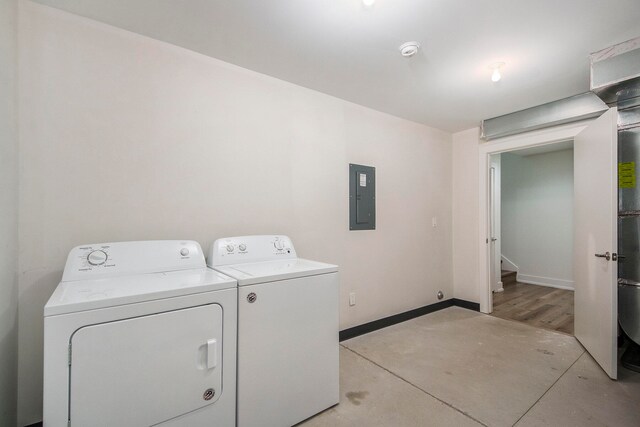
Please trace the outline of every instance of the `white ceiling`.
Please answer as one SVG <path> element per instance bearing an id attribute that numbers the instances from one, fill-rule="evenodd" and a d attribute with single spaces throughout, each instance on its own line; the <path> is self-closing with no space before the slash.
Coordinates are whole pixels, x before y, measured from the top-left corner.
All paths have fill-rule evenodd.
<path id="1" fill-rule="evenodd" d="M 589 90 L 589 53 L 640 35 L 640 0 L 378 0 L 369 10 L 358 0 L 40 0 L 37 1 L 174 44 L 247 68 L 401 117 L 449 131 L 460 131 L 477 125 L 482 120 L 584 92 Z M 423 47 L 415 58 L 403 59 L 397 49 L 400 43 L 416 39 Z M 490 81 L 489 65 L 497 61 L 506 62 L 502 81 L 496 84 Z"/>

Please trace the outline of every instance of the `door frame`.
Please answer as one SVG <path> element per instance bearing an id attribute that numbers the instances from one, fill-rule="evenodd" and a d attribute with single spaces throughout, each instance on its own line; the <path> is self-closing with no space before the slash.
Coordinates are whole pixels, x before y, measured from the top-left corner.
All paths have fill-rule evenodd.
<path id="1" fill-rule="evenodd" d="M 493 310 L 493 303 L 490 270 L 490 224 L 489 199 L 490 185 L 489 178 L 490 156 L 494 154 L 499 154 L 532 147 L 548 145 L 574 140 L 575 136 L 597 119 L 590 119 L 569 124 L 561 125 L 541 130 L 533 131 L 513 136 L 505 137 L 483 143 L 479 147 L 479 177 L 478 182 L 479 190 L 479 233 L 478 237 L 479 257 L 479 274 L 480 312 L 490 314 Z"/>
<path id="2" fill-rule="evenodd" d="M 501 279 L 501 242 L 502 238 L 501 233 L 501 155 L 491 154 L 489 157 L 489 165 L 490 169 L 489 174 L 489 218 L 490 224 L 489 231 L 491 240 L 489 243 L 491 288 L 493 292 L 503 292 L 503 283 Z M 491 171 L 493 171 L 493 180 L 491 180 Z"/>

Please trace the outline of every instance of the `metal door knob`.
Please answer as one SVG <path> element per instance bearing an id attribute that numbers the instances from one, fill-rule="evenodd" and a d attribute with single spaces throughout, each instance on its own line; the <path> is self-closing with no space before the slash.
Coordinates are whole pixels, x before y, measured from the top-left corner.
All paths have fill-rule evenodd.
<path id="1" fill-rule="evenodd" d="M 611 256 L 609 252 L 608 251 L 603 254 L 595 254 L 596 257 L 605 258 L 608 262 L 611 258 Z"/>

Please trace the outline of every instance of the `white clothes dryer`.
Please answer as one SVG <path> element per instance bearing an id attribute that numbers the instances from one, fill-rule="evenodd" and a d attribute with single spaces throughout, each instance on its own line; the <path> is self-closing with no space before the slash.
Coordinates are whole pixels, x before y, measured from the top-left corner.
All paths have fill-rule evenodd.
<path id="1" fill-rule="evenodd" d="M 238 363 L 237 422 L 239 427 L 284 427 L 294 425 L 339 402 L 339 287 L 337 266 L 298 258 L 291 240 L 285 236 L 245 236 L 215 240 L 208 254 L 208 266 L 238 280 Z"/>
<path id="2" fill-rule="evenodd" d="M 193 241 L 143 241 L 84 245 L 74 248 L 69 254 L 61 282 L 44 308 L 44 425 L 50 427 L 85 426 L 235 426 L 236 384 L 237 290 L 236 280 L 207 268 L 200 245 Z"/>

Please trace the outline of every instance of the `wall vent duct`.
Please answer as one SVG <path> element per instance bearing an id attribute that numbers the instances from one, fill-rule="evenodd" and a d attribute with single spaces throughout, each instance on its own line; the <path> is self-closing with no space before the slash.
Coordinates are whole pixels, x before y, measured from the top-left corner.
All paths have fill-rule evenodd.
<path id="1" fill-rule="evenodd" d="M 638 37 L 591 54 L 591 90 L 595 93 L 605 102 L 610 105 L 617 105 L 618 109 L 622 109 L 640 105 L 640 37 Z"/>
<path id="2" fill-rule="evenodd" d="M 591 92 L 585 93 L 562 99 L 527 109 L 482 121 L 481 128 L 481 138 L 488 141 L 494 139 L 535 130 L 597 117 L 607 111 L 608 107 L 598 96 Z"/>

